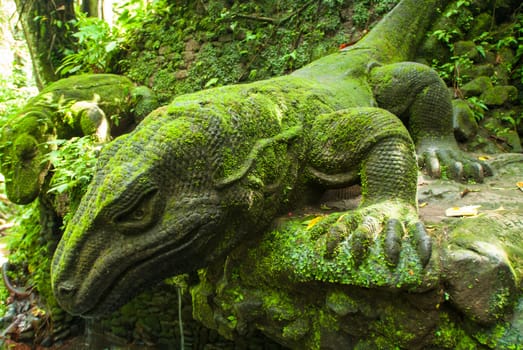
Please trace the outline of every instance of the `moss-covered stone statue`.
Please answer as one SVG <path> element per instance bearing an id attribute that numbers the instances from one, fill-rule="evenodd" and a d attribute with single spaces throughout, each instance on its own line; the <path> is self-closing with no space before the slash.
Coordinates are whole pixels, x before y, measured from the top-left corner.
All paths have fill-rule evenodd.
<path id="1" fill-rule="evenodd" d="M 92 183 L 59 243 L 52 264 L 52 287 L 61 307 L 73 314 L 96 318 L 116 308 L 141 291 L 169 276 L 200 270 L 200 283 L 193 287 L 195 317 L 229 337 L 245 334 L 253 325 L 285 345 L 300 348 L 367 346 L 352 339 L 351 317 L 363 317 L 378 323 L 394 325 L 396 313 L 411 310 L 405 306 L 418 303 L 425 292 L 437 296 L 441 277 L 440 252 L 433 247 L 431 236 L 418 218 L 416 197 L 417 171 L 416 153 L 431 175 L 438 177 L 443 167 L 457 180 L 472 178 L 479 182 L 490 173 L 489 167 L 461 152 L 452 134 L 451 101 L 446 86 L 434 71 L 423 65 L 409 62 L 441 0 L 404 0 L 360 42 L 344 51 L 322 58 L 288 76 L 244 85 L 228 86 L 176 97 L 169 105 L 152 111 L 131 133 L 117 138 L 103 149 Z M 358 209 L 336 211 L 323 218 L 296 219 L 271 232 L 271 226 L 280 215 L 313 207 L 326 189 L 342 187 L 361 182 L 363 198 Z M 509 301 L 515 289 L 515 278 L 510 268 L 500 283 Z M 402 327 L 374 327 L 374 332 L 392 329 L 391 337 L 424 337 L 423 329 L 417 334 L 402 334 Z M 394 301 L 378 297 L 386 293 L 409 294 Z M 421 305 L 413 322 L 423 317 L 425 308 Z M 506 263 L 493 272 L 506 273 Z M 316 291 L 322 291 L 324 298 L 318 301 Z M 372 300 L 364 296 L 372 289 Z"/>
<path id="2" fill-rule="evenodd" d="M 24 108 L 2 128 L 0 143 L 0 155 L 1 173 L 5 176 L 7 197 L 13 202 L 19 204 L 26 204 L 34 200 L 38 195 L 45 176 L 50 165 L 45 156 L 53 146 L 49 141 L 93 134 L 102 142 L 122 133 L 141 120 L 151 111 L 158 106 L 154 97 L 146 87 L 137 87 L 128 79 L 122 76 L 107 74 L 98 75 L 84 75 L 67 78 L 51 84 L 30 100 Z"/>

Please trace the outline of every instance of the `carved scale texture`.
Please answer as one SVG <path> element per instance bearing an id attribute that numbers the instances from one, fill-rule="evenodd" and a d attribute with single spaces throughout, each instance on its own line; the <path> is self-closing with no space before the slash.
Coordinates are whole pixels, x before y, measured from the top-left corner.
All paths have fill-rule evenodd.
<path id="1" fill-rule="evenodd" d="M 55 293 L 65 286 L 73 286 L 75 293 L 62 293 L 58 299 L 68 311 L 79 314 L 104 312 L 154 283 L 174 274 L 188 272 L 211 263 L 216 256 L 226 253 L 248 234 L 262 233 L 288 199 L 288 192 L 296 190 L 302 180 L 299 170 L 310 165 L 328 174 L 359 170 L 351 167 L 369 151 L 369 158 L 363 167 L 365 191 L 370 200 L 392 195 L 415 201 L 415 166 L 413 151 L 404 128 L 397 128 L 398 121 L 391 123 L 385 113 L 374 108 L 374 99 L 367 78 L 369 60 L 381 60 L 382 55 L 371 56 L 377 52 L 390 50 L 387 40 L 423 37 L 424 28 L 420 23 L 428 23 L 430 15 L 423 10 L 433 9 L 437 1 L 404 0 L 379 29 L 351 51 L 332 55 L 319 60 L 293 75 L 256 83 L 218 88 L 175 98 L 169 106 L 153 111 L 132 133 L 117 140 L 104 150 L 93 182 L 65 232 L 53 261 L 52 282 Z M 137 193 L 143 191 L 142 182 L 158 185 L 164 207 L 158 222 L 130 235 L 110 220 L 120 209 L 128 209 Z M 278 137 L 298 126 L 304 133 L 295 138 Z M 346 112 L 359 117 L 352 120 L 352 124 L 343 119 Z M 327 132 L 339 134 L 330 140 L 323 139 Z M 321 152 L 330 141 L 332 146 L 330 153 Z M 309 152 L 316 152 L 311 165 L 308 159 Z M 381 146 L 374 146 L 378 139 L 385 143 Z M 389 59 L 393 61 L 406 53 L 402 53 Z M 397 27 L 398 22 L 405 24 L 406 28 Z M 371 114 L 364 118 L 364 108 Z M 157 246 L 166 247 L 159 254 Z M 345 156 L 339 158 L 336 149 Z M 220 181 L 228 186 L 216 186 Z M 327 128 L 322 130 L 322 119 Z"/>
<path id="2" fill-rule="evenodd" d="M 362 176 L 367 195 L 365 199 L 368 204 L 387 199 L 399 199 L 409 203 L 416 208 L 416 184 L 417 172 L 411 170 L 417 168 L 414 149 L 411 143 L 406 142 L 400 138 L 390 138 L 381 142 L 375 146 L 366 159 L 363 166 Z M 387 182 L 382 180 L 387 178 Z"/>
<path id="3" fill-rule="evenodd" d="M 328 174 L 341 173 L 359 170 L 360 164 L 374 146 L 385 138 L 397 138 L 406 143 L 412 142 L 408 132 L 398 118 L 384 110 L 376 108 L 357 108 L 319 116 L 315 120 L 312 132 L 313 137 L 311 143 L 310 164 L 315 168 Z"/>
<path id="4" fill-rule="evenodd" d="M 408 124 L 415 143 L 425 137 L 436 135 L 440 137 L 444 135 L 452 136 L 452 108 L 451 101 L 447 87 L 435 71 L 424 65 L 406 62 L 375 68 L 371 73 L 370 79 L 378 105 L 388 110 L 399 117 Z"/>

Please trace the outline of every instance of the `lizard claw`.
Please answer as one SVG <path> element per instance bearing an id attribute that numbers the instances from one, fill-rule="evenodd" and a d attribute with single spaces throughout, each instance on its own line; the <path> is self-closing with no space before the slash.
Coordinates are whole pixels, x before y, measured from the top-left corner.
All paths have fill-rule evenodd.
<path id="1" fill-rule="evenodd" d="M 400 255 L 401 247 L 402 234 L 403 229 L 400 221 L 396 219 L 390 219 L 387 224 L 387 227 L 385 231 L 385 255 L 386 259 L 389 264 L 394 266 L 398 263 Z"/>
<path id="2" fill-rule="evenodd" d="M 440 178 L 441 176 L 441 172 L 440 163 L 438 158 L 436 155 L 435 151 L 429 151 L 423 154 L 424 159 L 420 165 L 423 166 L 423 164 L 425 164 L 429 175 L 432 177 L 436 178 Z"/>
<path id="3" fill-rule="evenodd" d="M 359 266 L 366 260 L 373 259 L 370 255 L 382 252 L 389 267 L 399 266 L 401 259 L 406 258 L 401 253 L 410 246 L 415 253 L 420 264 L 425 267 L 430 260 L 432 249 L 431 239 L 424 227 L 415 214 L 415 209 L 389 202 L 383 202 L 357 210 L 356 216 L 350 215 L 344 217 L 343 222 L 336 223 L 337 231 L 342 226 L 346 225 L 345 233 L 347 238 L 341 243 L 344 250 L 349 251 L 355 266 Z M 352 231 L 349 227 L 356 221 L 360 221 Z M 381 248 L 375 247 L 381 244 Z"/>
<path id="4" fill-rule="evenodd" d="M 465 181 L 469 179 L 473 179 L 477 182 L 483 182 L 485 176 L 492 176 L 492 169 L 483 161 L 477 160 L 459 149 L 455 142 L 444 142 L 441 141 L 418 147 L 419 160 L 420 166 L 425 167 L 429 175 L 434 178 L 442 178 L 447 177 L 456 181 Z"/>
<path id="5" fill-rule="evenodd" d="M 400 221 L 396 219 L 390 219 L 386 225 L 385 234 L 385 256 L 389 265 L 393 266 L 397 266 L 399 263 L 403 237 L 405 236 L 405 231 Z M 421 264 L 424 268 L 427 265 L 430 259 L 432 250 L 432 242 L 430 237 L 427 233 L 423 224 L 419 221 L 407 226 L 407 237 L 410 237 L 417 253 Z"/>
<path id="6" fill-rule="evenodd" d="M 425 228 L 422 222 L 418 221 L 413 225 L 409 231 L 412 232 L 412 236 L 415 243 L 415 247 L 421 262 L 422 266 L 426 266 L 430 259 L 432 251 L 432 241 Z"/>
<path id="7" fill-rule="evenodd" d="M 365 216 L 362 222 L 349 236 L 347 240 L 347 244 L 351 249 L 351 254 L 356 265 L 358 265 L 367 257 L 369 250 L 374 238 L 376 237 L 380 230 L 379 223 L 375 217 L 369 216 Z"/>

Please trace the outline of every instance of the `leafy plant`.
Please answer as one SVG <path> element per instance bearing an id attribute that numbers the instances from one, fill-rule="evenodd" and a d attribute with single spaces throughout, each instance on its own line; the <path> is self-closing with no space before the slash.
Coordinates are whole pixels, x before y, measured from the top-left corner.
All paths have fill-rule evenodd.
<path id="1" fill-rule="evenodd" d="M 0 127 L 4 125 L 11 117 L 15 115 L 18 110 L 23 106 L 25 101 L 30 97 L 36 93 L 36 88 L 21 88 L 17 87 L 13 80 L 14 77 L 8 77 L 6 78 L 2 76 L 0 79 Z"/>
<path id="2" fill-rule="evenodd" d="M 523 117 L 523 115 L 521 114 L 516 115 L 508 114 L 505 114 L 501 115 L 500 119 L 507 124 L 511 126 L 509 127 L 517 133 L 517 128 L 519 124 L 520 124 Z"/>
<path id="3" fill-rule="evenodd" d="M 361 1 L 354 4 L 353 12 L 353 20 L 356 26 L 361 27 L 366 27 L 370 17 L 370 13 L 368 8 L 369 6 L 368 1 Z"/>
<path id="4" fill-rule="evenodd" d="M 463 70 L 471 67 L 473 63 L 471 59 L 464 55 L 458 56 L 452 56 L 448 62 L 441 64 L 436 59 L 432 63 L 432 67 L 437 71 L 441 78 L 453 87 L 456 95 L 460 98 L 460 88 L 463 82 L 463 80 L 466 76 L 463 74 Z"/>
<path id="5" fill-rule="evenodd" d="M 440 29 L 441 30 L 436 30 L 429 34 L 434 37 L 438 40 L 446 44 L 449 48 L 453 49 L 453 40 L 458 34 L 459 36 L 459 32 L 455 29 L 448 30 Z"/>
<path id="6" fill-rule="evenodd" d="M 97 155 L 101 147 L 95 140 L 94 136 L 90 135 L 82 137 L 77 137 L 67 140 L 56 140 L 51 142 L 57 146 L 57 149 L 48 153 L 47 158 L 53 166 L 53 175 L 48 192 L 58 194 L 79 189 L 82 191 L 91 180 L 94 167 L 95 167 Z"/>
<path id="7" fill-rule="evenodd" d="M 515 73 L 520 79 L 523 84 L 523 62 L 521 62 L 523 55 L 523 14 L 519 14 L 515 23 L 514 28 L 514 37 L 517 45 L 516 52 L 515 62 L 520 62 L 519 67 Z"/>
<path id="8" fill-rule="evenodd" d="M 77 31 L 72 35 L 79 40 L 77 41 L 78 48 L 76 52 L 71 52 L 63 59 L 62 63 L 56 71 L 62 75 L 68 75 L 76 73 L 98 73 L 110 71 L 110 63 L 119 48 L 121 39 L 119 39 L 118 34 L 104 20 L 92 17 L 88 17 L 84 14 L 80 12 L 76 15 L 78 19 L 76 23 Z"/>
<path id="9" fill-rule="evenodd" d="M 159 18 L 170 17 L 172 5 L 166 0 L 145 1 L 143 0 L 128 0 L 118 4 L 115 10 L 117 17 L 116 27 L 117 27 L 120 34 L 126 36 L 133 35 L 135 31 L 143 28 L 143 26 L 153 22 Z"/>
<path id="10" fill-rule="evenodd" d="M 484 111 L 487 111 L 488 109 L 487 105 L 480 98 L 476 96 L 471 96 L 473 97 L 468 97 L 467 100 L 468 101 L 474 116 L 474 119 L 478 122 L 484 118 Z"/>

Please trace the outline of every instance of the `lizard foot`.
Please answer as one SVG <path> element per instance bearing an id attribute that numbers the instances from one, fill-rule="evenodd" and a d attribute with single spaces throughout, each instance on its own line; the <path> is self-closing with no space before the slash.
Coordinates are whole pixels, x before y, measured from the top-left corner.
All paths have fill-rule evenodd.
<path id="1" fill-rule="evenodd" d="M 420 166 L 425 167 L 428 173 L 431 177 L 438 178 L 447 177 L 457 181 L 465 181 L 471 179 L 478 182 L 483 182 L 484 176 L 492 176 L 492 170 L 486 163 L 475 158 L 460 150 L 455 140 L 439 139 L 441 140 L 425 140 L 418 145 L 418 159 Z"/>
<path id="2" fill-rule="evenodd" d="M 374 259 L 373 255 L 383 256 L 383 263 L 390 267 L 398 266 L 403 259 L 414 260 L 424 268 L 429 262 L 432 250 L 431 240 L 425 229 L 424 225 L 419 221 L 415 208 L 407 204 L 394 201 L 385 201 L 360 208 L 354 212 L 348 213 L 340 217 L 337 222 L 330 228 L 329 237 L 344 237 L 336 246 L 340 249 L 348 253 L 356 266 L 361 265 L 365 260 Z"/>

